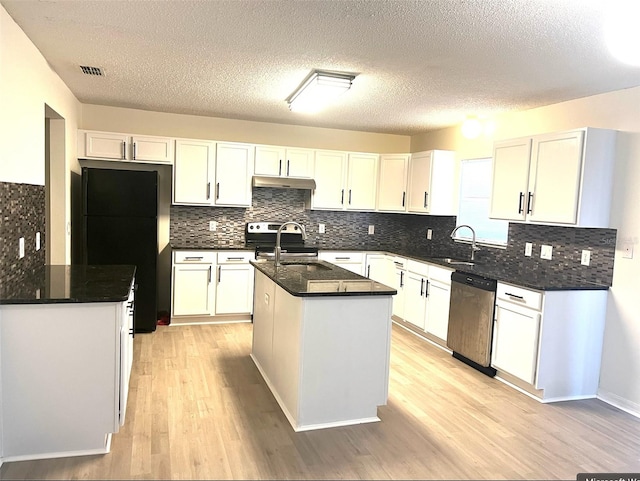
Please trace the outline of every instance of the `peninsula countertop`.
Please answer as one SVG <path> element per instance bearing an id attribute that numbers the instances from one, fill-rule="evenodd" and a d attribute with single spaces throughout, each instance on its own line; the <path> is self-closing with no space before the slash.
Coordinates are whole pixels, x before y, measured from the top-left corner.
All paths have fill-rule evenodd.
<path id="1" fill-rule="evenodd" d="M 4 286 L 0 293 L 0 305 L 23 304 L 87 303 L 92 302 L 118 302 L 127 300 L 135 274 L 136 268 L 132 265 L 45 265 L 31 273 L 13 281 Z"/>
<path id="2" fill-rule="evenodd" d="M 396 290 L 383 284 L 369 279 L 325 261 L 313 261 L 289 263 L 285 262 L 276 267 L 274 261 L 250 261 L 253 266 L 272 280 L 290 294 L 296 297 L 343 296 L 369 296 L 374 295 L 391 296 L 397 294 Z"/>

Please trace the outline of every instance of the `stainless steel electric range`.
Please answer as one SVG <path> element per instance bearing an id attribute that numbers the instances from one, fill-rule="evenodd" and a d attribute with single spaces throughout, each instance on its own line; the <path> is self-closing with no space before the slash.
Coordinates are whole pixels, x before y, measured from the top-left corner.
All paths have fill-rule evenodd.
<path id="1" fill-rule="evenodd" d="M 284 222 L 271 222 L 255 222 L 247 223 L 245 229 L 245 242 L 247 247 L 255 248 L 255 260 L 274 260 L 277 232 Z M 305 246 L 301 230 L 296 226 L 288 224 L 282 229 L 281 236 L 281 260 L 301 259 L 306 260 L 317 260 L 318 256 L 318 251 L 317 247 Z"/>

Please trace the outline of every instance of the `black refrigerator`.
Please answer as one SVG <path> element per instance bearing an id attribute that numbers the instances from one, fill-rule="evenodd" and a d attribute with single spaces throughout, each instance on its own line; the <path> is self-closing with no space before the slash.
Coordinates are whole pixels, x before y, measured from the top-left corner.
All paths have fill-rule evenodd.
<path id="1" fill-rule="evenodd" d="M 135 332 L 142 333 L 155 331 L 157 322 L 157 254 L 158 250 L 157 231 L 158 177 L 156 171 L 135 171 L 82 167 L 83 206 L 83 260 L 84 264 L 103 265 L 136 265 L 134 323 Z"/>

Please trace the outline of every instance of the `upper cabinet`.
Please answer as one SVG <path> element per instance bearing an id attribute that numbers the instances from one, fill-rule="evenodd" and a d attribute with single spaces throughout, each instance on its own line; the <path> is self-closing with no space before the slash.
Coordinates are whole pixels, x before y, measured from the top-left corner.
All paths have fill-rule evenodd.
<path id="1" fill-rule="evenodd" d="M 307 178 L 312 176 L 313 168 L 314 150 L 310 149 L 296 148 L 289 148 L 265 145 L 257 145 L 255 153 L 255 174 L 260 175 Z"/>
<path id="2" fill-rule="evenodd" d="M 92 131 L 79 131 L 78 140 L 78 154 L 80 158 L 111 160 L 119 160 L 156 163 L 173 163 L 173 139 L 164 137 L 146 136 L 135 136 L 127 134 Z"/>
<path id="3" fill-rule="evenodd" d="M 350 153 L 335 151 L 316 151 L 314 173 L 314 178 L 316 182 L 316 188 L 313 192 L 312 201 L 312 209 L 344 210 L 357 210 L 362 211 L 375 210 L 376 202 L 376 190 L 378 163 L 379 156 L 375 154 L 357 153 Z"/>
<path id="4" fill-rule="evenodd" d="M 380 157 L 380 168 L 377 209 L 381 211 L 398 212 L 405 212 L 407 204 L 407 179 L 408 167 L 410 154 L 382 154 Z"/>
<path id="5" fill-rule="evenodd" d="M 434 150 L 411 154 L 409 162 L 408 183 L 408 202 L 407 211 L 414 213 L 424 213 L 434 215 L 456 215 L 455 206 L 455 153 L 451 151 Z"/>
<path id="6" fill-rule="evenodd" d="M 588 128 L 579 130 L 535 136 L 530 138 L 501 141 L 495 143 L 490 217 L 508 220 L 590 227 L 608 227 L 615 146 L 615 131 Z"/>
<path id="7" fill-rule="evenodd" d="M 253 173 L 255 147 L 251 144 L 231 143 L 216 143 L 215 186 L 214 204 L 224 206 L 251 207 L 251 180 Z"/>
<path id="8" fill-rule="evenodd" d="M 212 185 L 214 181 L 215 161 L 215 150 L 216 144 L 212 142 L 193 140 L 176 140 L 175 153 L 175 159 L 173 169 L 173 204 L 208 205 L 213 205 Z"/>

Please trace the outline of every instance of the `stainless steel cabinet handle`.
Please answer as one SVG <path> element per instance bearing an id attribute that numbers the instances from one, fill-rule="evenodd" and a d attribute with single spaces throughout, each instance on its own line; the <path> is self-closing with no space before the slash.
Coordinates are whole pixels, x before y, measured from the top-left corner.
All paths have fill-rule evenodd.
<path id="1" fill-rule="evenodd" d="M 429 295 L 429 280 L 426 280 L 425 283 L 425 297 L 426 299 Z"/>
<path id="2" fill-rule="evenodd" d="M 279 174 L 277 175 L 281 176 L 282 174 L 282 159 L 279 159 Z"/>
<path id="3" fill-rule="evenodd" d="M 126 141 L 123 141 L 122 144 L 122 158 L 123 160 L 126 159 Z"/>
<path id="4" fill-rule="evenodd" d="M 207 183 L 206 198 L 207 200 L 210 199 L 210 191 L 211 183 L 209 182 Z"/>
<path id="5" fill-rule="evenodd" d="M 290 174 L 290 160 L 287 160 L 287 170 L 286 175 L 289 176 Z"/>
<path id="6" fill-rule="evenodd" d="M 219 284 L 221 280 L 221 266 L 218 266 L 218 276 L 217 280 Z"/>
<path id="7" fill-rule="evenodd" d="M 405 272 L 401 271 L 400 276 L 400 287 L 403 287 L 403 277 L 404 273 Z"/>
<path id="8" fill-rule="evenodd" d="M 350 188 L 349 190 L 349 205 L 351 205 L 352 197 L 352 192 Z"/>
<path id="9" fill-rule="evenodd" d="M 405 204 L 406 192 L 403 192 L 402 201 L 402 205 L 404 208 Z"/>
<path id="10" fill-rule="evenodd" d="M 367 268 L 367 278 L 371 277 L 370 276 L 370 267 L 372 266 L 368 265 Z"/>
<path id="11" fill-rule="evenodd" d="M 527 214 L 531 214 L 532 212 L 533 195 L 535 195 L 531 192 L 528 193 L 527 213 Z"/>
<path id="12" fill-rule="evenodd" d="M 519 197 L 519 205 L 518 212 L 519 214 L 523 212 L 524 206 L 523 207 L 524 199 L 524 193 L 522 192 L 520 192 Z"/>
<path id="13" fill-rule="evenodd" d="M 219 189 L 220 185 L 219 181 L 216 185 L 216 199 L 219 199 Z"/>
<path id="14" fill-rule="evenodd" d="M 423 207 L 426 208 L 427 206 L 428 193 L 426 192 L 424 192 L 424 202 Z"/>
<path id="15" fill-rule="evenodd" d="M 341 192 L 341 204 L 344 204 L 344 189 L 342 189 Z"/>
<path id="16" fill-rule="evenodd" d="M 132 151 L 132 159 L 135 160 L 136 160 L 136 144 L 137 143 L 133 142 Z"/>
<path id="17" fill-rule="evenodd" d="M 210 265 L 208 269 L 208 283 L 211 283 L 211 276 L 212 266 Z"/>
<path id="18" fill-rule="evenodd" d="M 423 296 L 424 294 L 424 281 L 425 283 L 424 279 L 421 279 L 421 285 L 420 292 L 420 296 Z"/>
<path id="19" fill-rule="evenodd" d="M 229 257 L 225 260 L 230 261 L 240 261 L 244 260 L 244 257 Z M 285 252 L 284 250 L 283 252 Z"/>
<path id="20" fill-rule="evenodd" d="M 203 256 L 188 256 L 183 259 L 185 260 L 203 260 Z"/>
<path id="21" fill-rule="evenodd" d="M 350 257 L 335 257 L 336 260 L 350 260 Z"/>
<path id="22" fill-rule="evenodd" d="M 520 302 L 526 302 L 526 301 L 523 296 L 521 296 L 505 292 L 505 295 L 509 297 L 511 299 Z"/>

